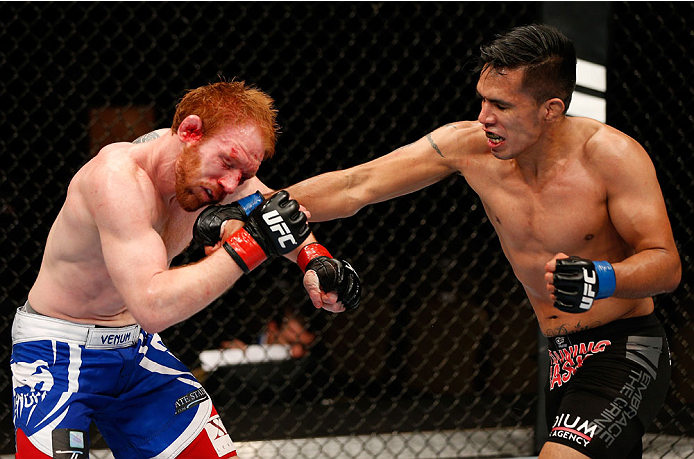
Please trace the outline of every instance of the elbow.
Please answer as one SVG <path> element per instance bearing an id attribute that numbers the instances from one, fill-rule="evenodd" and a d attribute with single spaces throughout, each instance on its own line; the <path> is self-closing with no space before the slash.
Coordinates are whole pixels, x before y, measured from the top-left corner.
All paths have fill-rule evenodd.
<path id="1" fill-rule="evenodd" d="M 138 320 L 138 324 L 146 333 L 153 334 L 160 333 L 165 330 L 167 326 L 161 323 L 157 323 L 157 321 L 148 321 L 141 324 Z"/>
<path id="2" fill-rule="evenodd" d="M 681 262 L 679 256 L 676 256 L 676 260 L 672 269 L 672 274 L 670 277 L 671 281 L 669 287 L 667 291 L 670 292 L 674 291 L 679 285 L 681 281 L 682 273 L 682 269 Z"/>
<path id="3" fill-rule="evenodd" d="M 156 306 L 147 302 L 143 302 L 141 303 L 128 305 L 128 309 L 139 326 L 146 332 L 151 334 L 163 332 L 170 325 L 164 319 L 162 314 L 153 313 L 156 311 Z"/>
<path id="4" fill-rule="evenodd" d="M 661 265 L 661 270 L 662 288 L 661 293 L 668 293 L 673 291 L 680 285 L 682 274 L 682 267 L 680 258 L 678 253 L 676 250 L 673 252 L 669 252 L 668 260 L 666 265 Z"/>

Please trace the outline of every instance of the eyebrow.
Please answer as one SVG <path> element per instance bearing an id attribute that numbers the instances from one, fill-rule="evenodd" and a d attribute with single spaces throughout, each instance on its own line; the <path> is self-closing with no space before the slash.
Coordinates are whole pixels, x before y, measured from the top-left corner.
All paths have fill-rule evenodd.
<path id="1" fill-rule="evenodd" d="M 494 99 L 486 98 L 483 96 L 477 91 L 476 92 L 477 96 L 482 99 L 494 104 L 498 104 L 507 106 L 511 106 L 514 105 L 507 101 L 500 99 Z"/>

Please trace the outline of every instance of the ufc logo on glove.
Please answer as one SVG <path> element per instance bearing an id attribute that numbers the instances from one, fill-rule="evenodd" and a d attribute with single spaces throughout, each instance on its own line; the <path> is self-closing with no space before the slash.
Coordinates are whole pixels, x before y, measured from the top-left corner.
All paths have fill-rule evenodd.
<path id="1" fill-rule="evenodd" d="M 286 248 L 285 242 L 289 241 L 292 245 L 296 246 L 297 243 L 294 237 L 291 233 L 287 225 L 277 210 L 273 210 L 262 215 L 263 219 L 266 223 L 272 232 L 279 232 L 281 236 L 277 240 L 279 244 L 282 248 Z"/>

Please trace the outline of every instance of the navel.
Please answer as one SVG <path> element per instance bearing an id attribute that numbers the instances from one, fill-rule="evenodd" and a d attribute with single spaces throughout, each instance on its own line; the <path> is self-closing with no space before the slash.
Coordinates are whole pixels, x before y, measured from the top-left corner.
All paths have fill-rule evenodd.
<path id="1" fill-rule="evenodd" d="M 589 233 L 590 234 L 588 234 L 583 238 L 587 241 L 592 240 L 594 237 L 594 235 Z"/>

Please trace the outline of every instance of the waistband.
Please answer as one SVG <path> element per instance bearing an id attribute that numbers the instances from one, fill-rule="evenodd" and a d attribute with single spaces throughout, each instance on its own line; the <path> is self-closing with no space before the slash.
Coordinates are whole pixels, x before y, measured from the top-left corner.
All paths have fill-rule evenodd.
<path id="1" fill-rule="evenodd" d="M 550 349 L 555 350 L 565 345 L 575 344 L 583 342 L 596 341 L 604 339 L 614 340 L 631 335 L 660 336 L 664 334 L 664 330 L 657 316 L 653 312 L 648 315 L 624 319 L 616 320 L 601 326 L 565 335 L 559 335 L 547 338 Z"/>
<path id="2" fill-rule="evenodd" d="M 136 324 L 123 327 L 97 327 L 96 325 L 76 323 L 39 314 L 27 312 L 25 306 L 18 308 L 12 326 L 12 341 L 13 345 L 18 343 L 42 340 L 53 340 L 83 345 L 88 349 L 114 349 L 127 347 L 137 344 L 140 333 L 140 326 Z"/>

